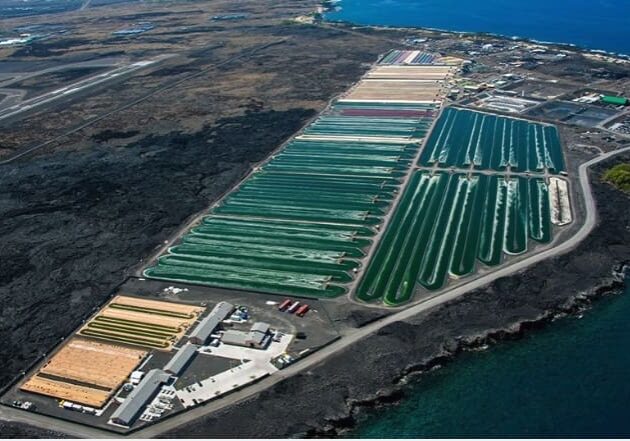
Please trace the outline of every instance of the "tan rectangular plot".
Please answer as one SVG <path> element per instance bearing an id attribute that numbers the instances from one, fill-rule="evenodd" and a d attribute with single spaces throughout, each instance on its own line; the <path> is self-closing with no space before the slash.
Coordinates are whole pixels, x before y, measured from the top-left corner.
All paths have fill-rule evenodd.
<path id="1" fill-rule="evenodd" d="M 119 387 L 129 374 L 142 359 L 146 355 L 146 351 L 93 341 L 75 338 L 62 348 L 45 366 L 41 368 L 40 372 L 112 389 Z"/>
<path id="2" fill-rule="evenodd" d="M 53 380 L 35 375 L 20 388 L 25 391 L 70 401 L 81 404 L 97 408 L 101 407 L 108 401 L 111 392 L 80 386 L 74 384 Z"/>
<path id="3" fill-rule="evenodd" d="M 347 95 L 345 99 L 354 100 L 396 101 L 398 100 L 419 101 L 430 102 L 441 99 L 443 92 L 444 82 L 439 80 L 413 79 L 368 79 L 364 80 Z"/>
<path id="4" fill-rule="evenodd" d="M 366 74 L 366 78 L 398 78 L 421 79 L 428 79 L 443 80 L 452 74 L 453 68 L 441 66 L 439 67 L 432 66 L 428 67 L 404 67 L 384 66 L 382 67 L 378 67 L 370 71 Z"/>
<path id="5" fill-rule="evenodd" d="M 138 297 L 118 296 L 111 301 L 111 303 L 148 308 L 159 310 L 181 313 L 188 314 L 197 314 L 204 310 L 203 308 L 196 306 L 170 302 L 137 298 Z"/>
<path id="6" fill-rule="evenodd" d="M 21 386 L 21 390 L 40 394 L 100 408 L 124 382 L 146 355 L 146 351 L 129 347 L 75 337 L 67 342 L 40 370 Z"/>
<path id="7" fill-rule="evenodd" d="M 416 89 L 416 90 L 404 88 L 397 90 L 364 90 L 358 89 L 345 97 L 345 99 L 352 100 L 366 100 L 385 101 L 398 100 L 421 101 L 433 101 L 441 97 L 440 89 Z"/>
<path id="8" fill-rule="evenodd" d="M 163 316 L 152 314 L 148 314 L 137 311 L 133 311 L 111 308 L 104 309 L 100 315 L 106 317 L 118 318 L 126 320 L 130 320 L 143 323 L 148 323 L 178 328 L 189 322 L 189 319 Z"/>

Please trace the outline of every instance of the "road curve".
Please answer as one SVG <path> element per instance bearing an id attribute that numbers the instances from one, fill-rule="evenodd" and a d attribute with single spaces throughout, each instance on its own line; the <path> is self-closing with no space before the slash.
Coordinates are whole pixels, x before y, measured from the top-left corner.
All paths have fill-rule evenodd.
<path id="1" fill-rule="evenodd" d="M 589 180 L 588 170 L 591 166 L 621 153 L 630 152 L 630 146 L 598 156 L 579 166 L 579 179 L 585 203 L 586 217 L 582 226 L 574 236 L 552 248 L 540 252 L 520 261 L 514 263 L 445 293 L 439 294 L 420 303 L 358 329 L 352 331 L 335 342 L 291 366 L 253 385 L 214 401 L 135 432 L 128 436 L 132 438 L 151 438 L 221 409 L 244 400 L 291 376 L 307 370 L 324 361 L 329 357 L 348 348 L 360 340 L 395 322 L 408 319 L 461 296 L 470 291 L 484 286 L 498 278 L 509 276 L 545 259 L 568 252 L 575 247 L 589 235 L 597 223 L 596 203 L 593 197 Z M 69 422 L 0 405 L 0 418 L 9 421 L 20 422 L 66 433 L 74 437 L 103 438 L 120 438 L 120 436 L 104 430 L 92 428 Z"/>

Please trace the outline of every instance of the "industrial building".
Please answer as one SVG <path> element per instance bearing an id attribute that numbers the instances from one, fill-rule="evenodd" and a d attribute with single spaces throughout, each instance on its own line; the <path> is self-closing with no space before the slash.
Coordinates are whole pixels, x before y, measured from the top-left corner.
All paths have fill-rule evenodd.
<path id="1" fill-rule="evenodd" d="M 163 384 L 169 381 L 170 375 L 159 369 L 154 369 L 149 372 L 135 389 L 126 397 L 124 401 L 112 415 L 111 420 L 113 423 L 125 426 L 130 426 L 138 415 L 147 404 L 152 397 L 156 394 Z"/>
<path id="2" fill-rule="evenodd" d="M 227 302 L 219 302 L 213 309 L 197 326 L 190 335 L 190 341 L 195 344 L 202 345 L 206 344 L 208 339 L 217 326 L 231 314 L 235 306 Z"/>
<path id="3" fill-rule="evenodd" d="M 268 324 L 260 322 L 256 322 L 252 327 L 249 332 L 233 330 L 229 330 L 225 332 L 222 338 L 222 342 L 226 344 L 262 349 L 268 345 L 270 341 L 270 328 Z"/>
<path id="4" fill-rule="evenodd" d="M 164 371 L 172 375 L 177 376 L 181 373 L 191 360 L 194 356 L 198 348 L 197 346 L 190 343 L 188 343 L 180 349 L 177 352 L 164 367 Z"/>

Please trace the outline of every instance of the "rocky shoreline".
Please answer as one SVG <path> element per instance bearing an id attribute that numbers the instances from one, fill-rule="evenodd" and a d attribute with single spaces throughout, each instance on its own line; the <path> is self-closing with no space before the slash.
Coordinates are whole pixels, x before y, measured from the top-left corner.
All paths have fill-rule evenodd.
<path id="1" fill-rule="evenodd" d="M 52 218 L 64 209 L 70 212 L 64 222 L 81 222 L 72 238 L 56 237 L 50 247 L 58 260 L 72 263 L 71 281 L 67 270 L 59 271 L 59 262 L 41 252 L 40 266 L 45 269 L 38 290 L 49 294 L 34 304 L 6 304 L 0 323 L 8 336 L 0 384 L 5 382 L 36 356 L 37 347 L 50 347 L 55 335 L 65 335 L 137 263 L 137 256 L 149 254 L 148 236 L 152 243 L 167 238 L 172 230 L 182 223 L 188 213 L 196 212 L 246 172 L 249 162 L 257 162 L 314 114 L 311 109 L 293 109 L 282 112 L 257 112 L 224 121 L 193 136 L 174 134 L 162 137 L 150 137 L 100 166 L 106 153 L 99 151 L 71 156 L 64 153 L 27 165 L 6 182 L 7 194 L 29 194 L 27 203 L 37 206 L 25 215 Z M 592 169 L 593 190 L 601 220 L 589 237 L 570 253 L 542 262 L 510 277 L 506 277 L 405 322 L 394 323 L 304 373 L 298 374 L 247 400 L 161 435 L 165 437 L 248 437 L 341 436 L 356 425 L 357 417 L 366 409 L 395 403 L 404 398 L 406 385 L 421 374 L 442 365 L 464 351 L 481 349 L 497 341 L 517 338 L 554 320 L 558 316 L 580 312 L 598 297 L 620 290 L 623 284 L 616 271 L 630 262 L 628 196 L 599 181 L 602 171 L 621 159 L 613 159 Z M 14 209 L 11 223 L 2 231 L 9 238 L 4 255 L 12 261 L 0 271 L 7 291 L 32 291 L 33 281 L 20 278 L 35 270 L 19 259 L 21 242 L 30 243 L 32 231 L 16 234 L 23 210 Z M 238 140 L 246 147 L 238 154 L 218 149 L 244 132 L 242 126 L 255 127 L 274 126 L 275 138 Z M 0 421 L 0 437 L 64 437 L 61 433 L 15 423 Z M 341 312 L 336 322 L 357 328 L 379 318 L 380 312 L 349 309 Z M 157 178 L 185 166 L 194 171 L 177 190 L 161 183 Z M 85 262 L 73 263 L 62 247 L 69 238 L 80 250 Z M 125 254 L 125 260 L 104 266 L 94 264 L 105 255 Z M 94 213 L 119 218 L 103 228 L 91 220 Z M 112 233 L 129 239 L 127 243 L 104 249 Z M 118 207 L 115 214 L 106 203 L 112 192 L 115 196 L 115 207 L 133 206 L 139 215 Z M 55 298 L 71 292 L 70 309 L 66 304 L 54 306 Z M 53 183 L 30 179 L 53 169 Z M 85 280 L 73 274 L 86 274 L 84 268 L 99 268 L 99 273 Z M 110 176 L 105 185 L 85 176 L 95 173 Z M 202 141 L 210 136 L 212 149 L 209 158 Z M 163 158 L 150 152 L 155 144 L 164 150 Z M 40 318 L 49 315 L 66 319 L 46 322 Z M 24 334 L 34 342 L 29 348 L 23 345 Z M 13 314 L 34 319 L 15 321 L 10 319 Z M 153 188 L 167 193 L 153 196 Z M 139 195 L 152 193 L 148 201 Z M 54 222 L 42 223 L 52 229 Z M 106 167 L 116 173 L 101 171 Z"/>
<path id="2" fill-rule="evenodd" d="M 496 280 L 492 283 L 406 321 L 392 323 L 347 350 L 333 356 L 310 370 L 291 377 L 244 401 L 205 417 L 196 420 L 161 435 L 170 438 L 203 437 L 256 438 L 341 436 L 353 428 L 362 412 L 368 409 L 396 403 L 404 398 L 407 384 L 428 371 L 438 368 L 464 351 L 484 349 L 498 341 L 517 338 L 564 315 L 580 313 L 599 297 L 620 291 L 623 286 L 623 271 L 630 263 L 630 215 L 627 210 L 628 196 L 599 180 L 605 169 L 623 160 L 630 160 L 630 154 L 597 165 L 591 172 L 593 193 L 598 205 L 599 222 L 592 233 L 572 252 L 543 261 L 517 274 Z M 61 434 L 16 423 L 0 423 L 1 437 L 57 437 Z"/>
<path id="3" fill-rule="evenodd" d="M 627 212 L 628 196 L 600 181 L 603 170 L 622 159 L 612 159 L 595 167 L 591 172 L 593 192 L 598 205 L 599 222 L 592 234 L 573 251 L 539 263 L 515 275 L 499 279 L 485 287 L 420 315 L 411 320 L 391 324 L 347 350 L 332 357 L 311 370 L 292 377 L 245 401 L 166 433 L 162 437 L 296 437 L 340 436 L 355 426 L 358 417 L 363 410 L 400 401 L 404 397 L 406 385 L 414 378 L 449 361 L 463 351 L 476 350 L 501 340 L 518 338 L 527 332 L 548 324 L 559 316 L 581 312 L 594 300 L 607 294 L 620 291 L 623 285 L 622 269 L 630 263 L 630 216 Z"/>
<path id="4" fill-rule="evenodd" d="M 613 274 L 608 284 L 600 286 L 588 293 L 578 295 L 570 299 L 556 311 L 548 311 L 536 319 L 516 323 L 506 329 L 493 330 L 478 335 L 465 337 L 458 341 L 456 347 L 448 347 L 427 362 L 408 366 L 393 382 L 392 386 L 389 390 L 383 389 L 370 398 L 361 400 L 347 400 L 348 413 L 345 417 L 329 421 L 321 427 L 309 430 L 304 436 L 309 438 L 328 437 L 339 437 L 346 434 L 356 427 L 360 419 L 362 412 L 398 404 L 405 399 L 406 387 L 415 381 L 419 380 L 422 375 L 440 368 L 463 352 L 483 351 L 500 342 L 520 339 L 530 332 L 542 329 L 559 319 L 580 314 L 590 309 L 593 303 L 605 296 L 621 294 L 624 287 L 624 277 L 628 277 L 629 267 L 624 265 L 613 270 Z"/>

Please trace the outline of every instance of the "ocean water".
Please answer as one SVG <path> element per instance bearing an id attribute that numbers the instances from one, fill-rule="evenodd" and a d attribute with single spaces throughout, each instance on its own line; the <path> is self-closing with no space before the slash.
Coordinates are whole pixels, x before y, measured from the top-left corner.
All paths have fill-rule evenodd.
<path id="1" fill-rule="evenodd" d="M 466 353 L 445 366 L 422 377 L 410 387 L 407 397 L 398 405 L 380 409 L 363 416 L 357 428 L 348 436 L 365 438 L 418 437 L 456 437 L 543 436 L 547 437 L 610 436 L 630 436 L 630 421 L 628 410 L 630 399 L 630 350 L 630 288 L 623 293 L 598 300 L 581 318 L 571 317 L 561 319 L 540 330 L 530 332 L 523 340 L 500 343 L 483 352 Z"/>
<path id="2" fill-rule="evenodd" d="M 457 31 L 486 32 L 512 36 L 517 36 L 546 41 L 575 44 L 587 48 L 630 54 L 630 0 L 441 0 L 340 0 L 341 11 L 327 14 L 326 19 L 348 21 L 360 24 L 429 27 Z"/>

